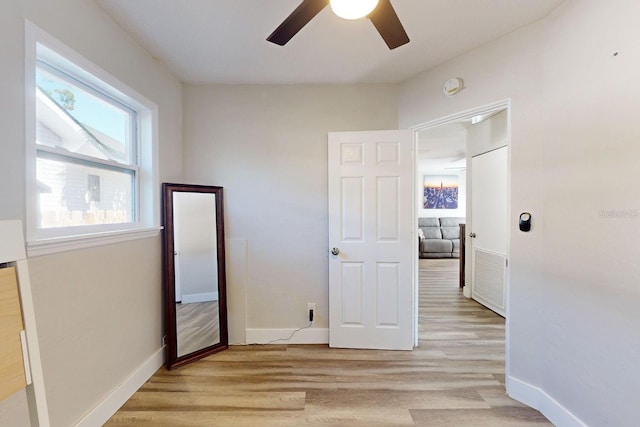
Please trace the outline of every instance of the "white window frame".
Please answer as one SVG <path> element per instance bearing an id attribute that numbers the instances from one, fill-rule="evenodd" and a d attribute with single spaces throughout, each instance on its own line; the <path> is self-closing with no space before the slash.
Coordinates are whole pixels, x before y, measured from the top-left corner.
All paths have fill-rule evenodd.
<path id="1" fill-rule="evenodd" d="M 123 241 L 157 236 L 160 230 L 159 219 L 159 192 L 157 142 L 157 125 L 158 109 L 156 105 L 93 63 L 28 21 L 25 21 L 25 95 L 26 183 L 26 240 L 28 256 L 35 256 Z M 135 216 L 132 222 L 116 224 L 91 225 L 68 227 L 38 228 L 38 192 L 36 174 L 37 150 L 50 151 L 49 148 L 36 145 L 35 77 L 38 58 L 44 58 L 48 64 L 60 69 L 132 108 L 138 116 L 137 135 L 137 179 L 133 189 L 136 196 L 134 207 Z"/>

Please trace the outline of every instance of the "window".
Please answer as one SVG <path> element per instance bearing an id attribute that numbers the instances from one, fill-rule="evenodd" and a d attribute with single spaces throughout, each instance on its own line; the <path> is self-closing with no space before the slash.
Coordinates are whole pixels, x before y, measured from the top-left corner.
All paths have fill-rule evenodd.
<path id="1" fill-rule="evenodd" d="M 148 236 L 149 231 L 157 230 L 157 211 L 153 123 L 155 119 L 155 106 L 85 59 L 31 24 L 27 24 L 27 162 L 27 236 L 29 253 L 57 251 L 61 249 L 99 244 L 106 239 L 110 241 Z"/>
<path id="2" fill-rule="evenodd" d="M 137 116 L 136 111 L 86 84 L 38 58 L 36 69 L 36 177 L 38 185 L 38 228 L 47 228 L 101 224 L 130 223 L 136 221 L 135 195 L 138 179 L 137 148 Z"/>

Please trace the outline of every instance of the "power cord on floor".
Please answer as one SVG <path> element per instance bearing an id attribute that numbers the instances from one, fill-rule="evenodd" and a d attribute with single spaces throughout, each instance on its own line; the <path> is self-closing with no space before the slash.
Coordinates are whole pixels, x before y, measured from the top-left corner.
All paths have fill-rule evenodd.
<path id="1" fill-rule="evenodd" d="M 308 325 L 304 327 L 299 328 L 293 331 L 292 332 L 289 337 L 285 338 L 281 338 L 270 341 L 266 343 L 252 343 L 246 345 L 267 345 L 280 341 L 289 341 L 296 333 L 300 331 L 308 328 L 312 326 L 313 322 L 314 321 L 310 321 Z"/>

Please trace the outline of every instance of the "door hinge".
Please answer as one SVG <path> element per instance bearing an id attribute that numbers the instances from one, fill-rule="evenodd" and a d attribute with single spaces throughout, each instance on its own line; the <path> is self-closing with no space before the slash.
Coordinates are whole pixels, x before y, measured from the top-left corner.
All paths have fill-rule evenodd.
<path id="1" fill-rule="evenodd" d="M 505 258 L 505 267 L 508 267 L 509 262 L 507 258 Z"/>

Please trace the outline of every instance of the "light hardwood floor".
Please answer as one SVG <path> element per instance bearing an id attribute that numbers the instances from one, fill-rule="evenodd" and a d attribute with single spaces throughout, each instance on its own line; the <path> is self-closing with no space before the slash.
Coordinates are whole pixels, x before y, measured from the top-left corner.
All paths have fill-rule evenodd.
<path id="1" fill-rule="evenodd" d="M 412 352 L 331 349 L 324 345 L 295 345 L 237 346 L 175 371 L 159 370 L 112 418 L 106 426 L 214 426 L 245 427 L 349 426 L 518 427 L 551 425 L 541 414 L 507 397 L 504 391 L 504 319 L 461 295 L 457 282 L 456 260 L 420 260 L 420 346 Z"/>

